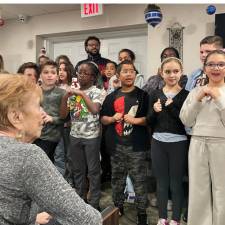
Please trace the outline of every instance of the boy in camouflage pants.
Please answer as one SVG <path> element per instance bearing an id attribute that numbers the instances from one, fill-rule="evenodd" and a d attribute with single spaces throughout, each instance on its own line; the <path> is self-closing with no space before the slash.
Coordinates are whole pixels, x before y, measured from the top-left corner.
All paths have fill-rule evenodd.
<path id="1" fill-rule="evenodd" d="M 148 147 L 148 141 L 150 140 L 146 126 L 146 116 L 148 108 L 148 94 L 134 85 L 136 74 L 136 70 L 132 62 L 128 61 L 124 61 L 118 65 L 117 70 L 122 87 L 116 90 L 106 97 L 101 110 L 101 122 L 107 126 L 105 135 L 107 147 L 111 154 L 112 176 L 112 188 L 114 204 L 120 209 L 120 214 L 123 215 L 124 189 L 126 185 L 126 178 L 128 173 L 133 183 L 136 196 L 135 200 L 137 208 L 137 225 L 147 225 L 147 216 L 146 212 L 147 204 L 146 171 L 147 171 L 146 164 L 146 151 Z"/>

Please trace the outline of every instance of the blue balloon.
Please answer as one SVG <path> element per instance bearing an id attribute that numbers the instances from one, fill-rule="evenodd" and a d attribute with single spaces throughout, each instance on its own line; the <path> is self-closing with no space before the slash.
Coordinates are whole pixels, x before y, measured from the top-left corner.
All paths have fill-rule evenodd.
<path id="1" fill-rule="evenodd" d="M 149 11 L 145 13 L 145 18 L 146 22 L 154 27 L 159 24 L 162 20 L 162 14 L 161 12 L 156 10 L 151 10 L 153 11 Z"/>
<path id="2" fill-rule="evenodd" d="M 213 5 L 209 5 L 206 10 L 207 14 L 209 15 L 213 15 L 216 11 L 216 7 Z"/>

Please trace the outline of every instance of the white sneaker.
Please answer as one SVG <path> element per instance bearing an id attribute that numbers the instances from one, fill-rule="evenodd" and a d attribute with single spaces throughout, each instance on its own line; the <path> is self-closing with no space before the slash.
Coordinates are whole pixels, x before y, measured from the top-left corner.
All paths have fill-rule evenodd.
<path id="1" fill-rule="evenodd" d="M 157 225 L 169 225 L 168 221 L 165 219 L 159 219 Z"/>
<path id="2" fill-rule="evenodd" d="M 129 194 L 128 192 L 127 202 L 130 203 L 134 203 L 135 201 L 135 193 L 134 192 L 130 192 Z"/>
<path id="3" fill-rule="evenodd" d="M 180 223 L 174 220 L 171 220 L 169 224 L 170 225 L 180 225 Z"/>
<path id="4" fill-rule="evenodd" d="M 168 200 L 167 207 L 167 208 L 168 211 L 172 211 L 172 207 L 173 203 L 172 205 L 172 200 Z"/>

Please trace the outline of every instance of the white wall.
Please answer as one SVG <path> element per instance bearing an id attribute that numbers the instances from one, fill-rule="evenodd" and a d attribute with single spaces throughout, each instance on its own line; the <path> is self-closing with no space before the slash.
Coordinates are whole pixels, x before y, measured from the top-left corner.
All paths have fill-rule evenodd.
<path id="1" fill-rule="evenodd" d="M 132 4 L 126 5 L 122 4 L 118 5 L 114 5 L 105 5 L 103 15 L 95 17 L 85 18 L 80 18 L 80 11 L 71 11 L 62 13 L 37 16 L 30 19 L 26 24 L 22 24 L 14 20 L 10 20 L 6 22 L 5 26 L 0 27 L 0 53 L 4 56 L 6 69 L 14 73 L 20 64 L 27 61 L 35 61 L 36 57 L 36 35 L 42 35 L 57 34 L 63 32 L 78 32 L 96 29 L 109 28 L 116 29 L 119 27 L 142 24 L 145 24 L 143 12 L 147 4 Z M 163 16 L 163 20 L 160 25 L 154 28 L 148 25 L 148 46 L 145 48 L 148 53 L 148 59 L 145 60 L 148 65 L 148 72 L 147 76 L 155 74 L 157 68 L 160 63 L 159 56 L 163 48 L 169 46 L 169 37 L 167 28 L 171 26 L 174 22 L 178 22 L 185 27 L 184 32 L 184 45 L 183 52 L 185 73 L 189 73 L 194 69 L 200 65 L 199 56 L 199 42 L 205 35 L 214 35 L 214 15 L 210 16 L 206 14 L 206 9 L 207 5 L 191 4 L 187 5 L 183 4 L 159 4 L 162 10 Z M 225 4 L 215 5 L 217 8 L 217 13 L 225 13 Z"/>
<path id="2" fill-rule="evenodd" d="M 118 27 L 131 25 L 136 24 L 145 24 L 143 13 L 145 5 L 106 5 L 104 8 L 104 14 L 100 16 L 85 18 L 80 18 L 80 11 L 70 11 L 61 13 L 38 16 L 31 18 L 26 24 L 22 24 L 17 21 L 11 20 L 6 22 L 5 26 L 0 28 L 0 54 L 4 55 L 6 69 L 12 72 L 15 72 L 20 64 L 27 61 L 35 61 L 36 57 L 36 43 L 35 36 L 37 35 L 57 33 L 64 32 L 83 31 L 93 29 L 97 29 L 113 27 Z M 128 12 L 135 12 L 135 16 L 128 16 Z"/>
<path id="3" fill-rule="evenodd" d="M 183 44 L 183 55 L 184 69 L 185 73 L 189 73 L 201 65 L 199 58 L 199 44 L 200 40 L 209 35 L 214 35 L 215 25 L 214 27 L 215 15 L 209 15 L 205 12 L 208 5 L 201 4 L 166 4 L 164 5 L 160 5 L 163 15 L 163 20 L 160 25 L 154 28 L 149 26 L 148 31 L 148 44 L 149 42 L 148 50 L 149 66 L 150 76 L 156 72 L 156 64 L 160 65 L 160 60 L 159 56 L 163 48 L 165 48 L 169 43 L 169 33 L 167 29 L 169 27 L 175 22 L 179 22 L 183 27 L 185 27 L 184 31 Z M 221 4 L 219 5 L 215 5 L 217 9 L 216 13 L 225 13 L 225 4 Z"/>

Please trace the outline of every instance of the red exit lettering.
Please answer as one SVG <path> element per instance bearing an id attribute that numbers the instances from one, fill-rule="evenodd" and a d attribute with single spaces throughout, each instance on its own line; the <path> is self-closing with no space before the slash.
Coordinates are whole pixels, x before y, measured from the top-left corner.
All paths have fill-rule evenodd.
<path id="1" fill-rule="evenodd" d="M 99 9 L 98 4 L 84 4 L 84 13 L 85 15 L 89 15 L 94 14 L 99 12 Z"/>

